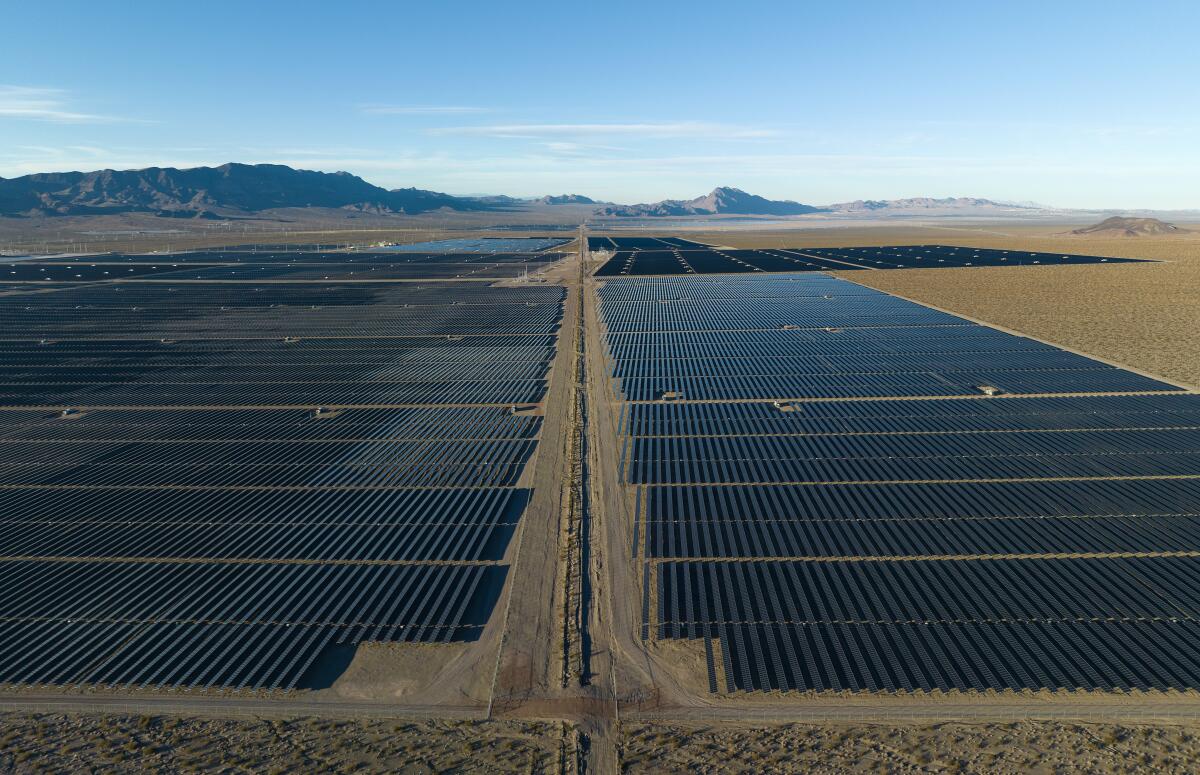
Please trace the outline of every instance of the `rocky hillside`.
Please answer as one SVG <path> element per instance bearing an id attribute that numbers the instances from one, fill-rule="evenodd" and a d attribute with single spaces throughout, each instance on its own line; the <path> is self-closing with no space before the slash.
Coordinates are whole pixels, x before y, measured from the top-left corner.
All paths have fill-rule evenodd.
<path id="1" fill-rule="evenodd" d="M 1181 234 L 1187 231 L 1174 225 L 1155 218 L 1142 217 L 1138 218 L 1133 217 L 1113 216 L 1089 227 L 1073 230 L 1071 234 L 1090 236 L 1123 237 L 1133 237 L 1159 235 Z"/>

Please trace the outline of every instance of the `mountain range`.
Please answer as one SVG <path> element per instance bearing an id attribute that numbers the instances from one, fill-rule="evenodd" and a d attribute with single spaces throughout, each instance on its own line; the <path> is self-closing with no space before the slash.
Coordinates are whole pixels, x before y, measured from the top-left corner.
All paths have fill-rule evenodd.
<path id="1" fill-rule="evenodd" d="M 413 188 L 386 190 L 347 172 L 330 173 L 298 170 L 282 165 L 229 163 L 218 167 L 201 167 L 188 169 L 152 168 L 125 171 L 105 170 L 101 171 L 33 174 L 11 179 L 0 179 L 0 215 L 17 216 L 54 215 L 86 215 L 140 212 L 168 216 L 205 217 L 220 218 L 280 208 L 347 208 L 366 212 L 414 214 L 444 208 L 455 210 L 479 210 L 488 206 L 479 201 Z"/>
<path id="2" fill-rule="evenodd" d="M 347 172 L 321 172 L 295 169 L 284 165 L 228 163 L 217 167 L 161 168 L 32 174 L 0 181 L 0 216 L 23 217 L 140 213 L 171 217 L 226 219 L 252 217 L 265 211 L 295 209 L 333 209 L 381 215 L 426 213 L 435 211 L 488 212 L 535 211 L 539 208 L 562 208 L 583 218 L 647 218 L 701 216 L 811 216 L 838 218 L 891 218 L 945 216 L 1036 216 L 1104 212 L 1060 210 L 1030 203 L 1015 203 L 968 197 L 938 199 L 921 197 L 891 200 L 858 200 L 819 206 L 788 200 L 772 200 L 730 187 L 719 187 L 697 198 L 627 205 L 604 203 L 576 193 L 523 199 L 504 195 L 458 196 L 415 188 L 384 189 Z"/>

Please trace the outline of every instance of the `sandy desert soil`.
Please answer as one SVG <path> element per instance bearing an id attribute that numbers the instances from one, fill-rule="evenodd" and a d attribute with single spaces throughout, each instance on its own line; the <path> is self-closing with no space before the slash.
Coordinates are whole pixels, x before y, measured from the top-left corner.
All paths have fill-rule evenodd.
<path id="1" fill-rule="evenodd" d="M 338 720 L 303 718 L 284 720 L 241 719 L 231 720 L 115 715 L 37 715 L 0 713 L 0 772 L 250 772 L 273 773 L 326 772 L 394 772 L 415 774 L 438 772 L 558 772 L 560 765 L 561 745 L 568 728 L 553 722 L 479 721 Z"/>
<path id="2" fill-rule="evenodd" d="M 719 773 L 801 772 L 810 773 L 880 772 L 897 773 L 1172 773 L 1193 771 L 1200 760 L 1200 726 L 1149 726 L 1047 722 L 978 725 L 951 722 L 929 726 L 887 725 L 815 725 L 792 724 L 774 727 L 629 725 L 622 742 L 624 773 Z"/>
<path id="3" fill-rule="evenodd" d="M 1162 264 L 1058 267 L 1031 267 L 861 272 L 851 280 L 1123 364 L 1194 386 L 1200 385 L 1200 287 L 1200 255 L 1192 259 Z"/>
<path id="4" fill-rule="evenodd" d="M 480 654 L 469 644 L 459 643 L 437 644 L 411 643 L 363 643 L 356 648 L 348 664 L 340 663 L 332 666 L 328 687 L 315 690 L 305 699 L 320 699 L 383 700 L 402 701 L 429 688 L 431 683 L 448 681 L 444 676 L 457 672 L 446 669 L 460 662 L 478 660 Z M 462 704 L 470 704 L 475 693 L 487 690 L 477 687 L 464 687 L 461 696 Z"/>

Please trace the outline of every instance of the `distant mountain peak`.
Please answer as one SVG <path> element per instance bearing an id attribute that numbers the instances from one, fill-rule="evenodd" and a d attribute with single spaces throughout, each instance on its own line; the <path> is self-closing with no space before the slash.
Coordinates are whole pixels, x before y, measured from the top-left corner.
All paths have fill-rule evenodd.
<path id="1" fill-rule="evenodd" d="M 734 187 L 718 186 L 709 193 L 690 200 L 663 200 L 658 202 L 632 205 L 616 205 L 605 207 L 597 211 L 597 215 L 619 217 L 650 217 L 733 214 L 746 215 L 774 215 L 778 216 L 797 215 L 819 212 L 819 208 L 788 200 L 769 200 Z"/>
<path id="2" fill-rule="evenodd" d="M 1035 205 L 1023 203 L 1011 203 L 973 197 L 948 197 L 944 198 L 922 197 L 911 197 L 891 200 L 861 200 L 831 204 L 824 209 L 837 213 L 855 213 L 889 211 L 952 211 L 975 210 L 1017 210 L 1040 209 Z"/>
<path id="3" fill-rule="evenodd" d="M 534 200 L 537 203 L 545 205 L 566 205 L 570 204 L 591 205 L 601 204 L 599 202 L 586 196 L 575 194 L 566 194 L 562 195 L 547 195 Z"/>

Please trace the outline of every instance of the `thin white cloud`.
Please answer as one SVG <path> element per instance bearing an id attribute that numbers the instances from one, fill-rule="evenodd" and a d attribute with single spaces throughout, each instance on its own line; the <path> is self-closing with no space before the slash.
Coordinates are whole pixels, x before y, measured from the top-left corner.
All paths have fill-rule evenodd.
<path id="1" fill-rule="evenodd" d="M 370 115 L 457 115 L 486 113 L 489 109 L 480 107 L 466 106 L 419 106 L 376 104 L 359 105 L 360 112 Z"/>
<path id="2" fill-rule="evenodd" d="M 556 137 L 620 136 L 664 139 L 689 137 L 696 138 L 737 139 L 777 137 L 780 133 L 776 130 L 698 121 L 679 121 L 674 122 L 530 124 L 511 124 L 445 127 L 430 129 L 428 133 L 436 135 L 460 135 L 532 139 Z"/>
<path id="3" fill-rule="evenodd" d="M 587 144 L 571 141 L 545 141 L 542 146 L 550 153 L 568 156 L 583 157 L 601 155 L 601 158 L 607 158 L 608 154 L 625 152 L 629 149 L 623 147 L 607 145 Z"/>
<path id="4" fill-rule="evenodd" d="M 59 89 L 10 85 L 0 85 L 0 118 L 61 123 L 94 123 L 119 121 L 124 120 L 114 117 L 80 112 L 69 105 L 67 92 Z"/>

